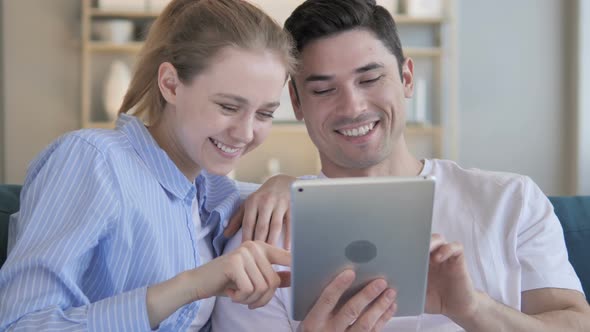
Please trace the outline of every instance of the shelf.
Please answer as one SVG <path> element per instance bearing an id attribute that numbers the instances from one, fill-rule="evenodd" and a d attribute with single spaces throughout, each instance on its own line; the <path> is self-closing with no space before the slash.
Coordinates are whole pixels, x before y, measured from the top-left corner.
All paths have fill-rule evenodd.
<path id="1" fill-rule="evenodd" d="M 132 53 L 138 53 L 143 45 L 143 42 L 139 41 L 122 44 L 114 43 L 110 42 L 94 41 L 90 41 L 88 44 L 89 50 L 95 52 L 109 52 Z M 408 56 L 421 57 L 440 57 L 442 54 L 442 50 L 439 48 L 413 48 L 404 48 L 404 54 Z"/>
<path id="2" fill-rule="evenodd" d="M 439 48 L 434 47 L 432 48 L 416 48 L 408 47 L 403 49 L 404 55 L 416 57 L 440 57 L 442 54 L 442 50 Z"/>
<path id="3" fill-rule="evenodd" d="M 278 121 L 273 123 L 272 131 L 278 131 L 284 133 L 307 133 L 305 125 L 301 122 L 289 121 Z M 84 126 L 86 128 L 105 128 L 107 129 L 115 127 L 115 122 L 99 121 L 101 122 L 91 121 Z"/>
<path id="4" fill-rule="evenodd" d="M 279 121 L 274 123 L 272 128 L 273 132 L 288 133 L 296 133 L 307 134 L 307 130 L 303 122 L 281 122 Z M 435 135 L 440 132 L 441 128 L 437 126 L 417 124 L 409 123 L 406 128 L 406 133 L 413 135 Z M 115 127 L 115 122 L 88 122 L 85 127 L 88 128 L 96 128 L 111 129 Z"/>
<path id="5" fill-rule="evenodd" d="M 96 8 L 92 8 L 90 11 L 90 16 L 97 18 L 115 18 L 138 19 L 154 19 L 161 13 L 153 11 L 143 11 L 121 10 L 104 10 Z M 419 17 L 404 15 L 394 15 L 395 22 L 398 24 L 430 24 L 435 25 L 444 23 L 446 20 L 442 17 Z"/>
<path id="6" fill-rule="evenodd" d="M 406 125 L 406 134 L 411 135 L 439 135 L 441 132 L 441 127 L 424 124 L 420 124 L 410 123 Z"/>
<path id="7" fill-rule="evenodd" d="M 419 17 L 404 15 L 395 15 L 394 18 L 396 24 L 429 24 L 436 25 L 441 24 L 445 22 L 444 18 L 440 17 Z"/>
<path id="8" fill-rule="evenodd" d="M 90 11 L 90 16 L 97 18 L 114 18 L 137 19 L 156 19 L 160 12 L 145 11 L 117 10 L 103 10 L 96 8 L 92 8 Z"/>
<path id="9" fill-rule="evenodd" d="M 96 7 L 96 0 L 81 0 L 82 6 L 81 42 L 82 64 L 81 86 L 82 94 L 82 127 L 107 129 L 115 127 L 115 123 L 107 120 L 105 116 L 93 116 L 102 114 L 97 98 L 101 85 L 98 81 L 97 70 L 104 62 L 113 58 L 120 57 L 129 62 L 143 49 L 144 41 L 139 40 L 126 43 L 116 43 L 106 40 L 91 40 L 93 23 L 109 20 L 124 19 L 133 22 L 136 29 L 141 28 L 158 17 L 161 12 L 147 9 L 101 9 Z M 258 179 L 260 174 L 255 173 L 265 169 L 268 157 L 280 157 L 283 164 L 294 174 L 313 171 L 319 164 L 316 148 L 309 138 L 304 122 L 292 120 L 275 120 L 270 132 L 273 136 L 242 163 L 245 168 L 240 169 L 242 175 Z M 404 47 L 404 54 L 420 61 L 427 62 L 427 72 L 436 96 L 440 96 L 443 84 L 448 83 L 441 64 L 449 60 L 454 60 L 452 39 L 447 38 L 454 29 L 456 19 L 451 10 L 444 10 L 442 17 L 418 17 L 400 13 L 393 16 L 398 26 L 409 31 L 427 32 L 433 35 L 432 41 L 425 44 L 422 39 L 409 38 L 414 42 L 415 47 Z M 408 123 L 404 131 L 417 155 L 428 157 L 444 157 L 443 141 L 455 134 L 448 130 L 444 115 L 445 108 L 444 99 L 436 97 L 432 102 L 432 119 L 440 119 L 445 125 L 432 124 Z M 292 156 L 285 154 L 284 146 L 291 144 L 295 140 L 305 141 L 304 147 L 297 150 L 299 154 Z M 449 3 L 444 8 L 454 8 Z M 452 85 L 450 89 L 451 94 L 455 91 Z M 107 121 L 92 121 L 103 119 Z M 272 0 L 272 3 L 280 1 Z"/>
<path id="10" fill-rule="evenodd" d="M 89 122 L 83 125 L 84 128 L 112 129 L 115 128 L 115 122 Z"/>
<path id="11" fill-rule="evenodd" d="M 109 42 L 93 41 L 89 41 L 88 46 L 90 51 L 99 52 L 115 52 L 134 53 L 138 53 L 143 45 L 143 42 L 131 42 L 123 44 Z"/>

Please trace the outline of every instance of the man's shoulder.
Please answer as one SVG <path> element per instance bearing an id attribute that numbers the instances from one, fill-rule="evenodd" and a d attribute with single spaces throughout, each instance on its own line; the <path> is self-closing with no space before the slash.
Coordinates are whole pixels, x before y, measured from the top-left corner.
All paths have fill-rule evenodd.
<path id="1" fill-rule="evenodd" d="M 466 168 L 451 160 L 432 160 L 433 165 L 430 175 L 435 176 L 440 183 L 449 186 L 455 185 L 467 189 L 475 189 L 473 190 L 483 189 L 504 191 L 508 189 L 515 189 L 515 187 L 522 187 L 533 181 L 529 177 L 515 173 L 499 171 L 484 170 L 479 168 Z"/>

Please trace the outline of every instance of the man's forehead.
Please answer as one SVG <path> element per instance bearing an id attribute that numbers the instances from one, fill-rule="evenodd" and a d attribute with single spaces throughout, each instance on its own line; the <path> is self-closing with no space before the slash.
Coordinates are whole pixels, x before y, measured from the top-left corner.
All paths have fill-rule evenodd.
<path id="1" fill-rule="evenodd" d="M 358 69 L 373 63 L 381 63 L 384 67 L 397 63 L 395 58 L 380 40 L 375 37 L 372 33 L 362 30 L 352 30 L 335 35 L 315 40 L 307 45 L 301 53 L 299 75 L 306 75 L 312 74 L 321 75 L 333 75 L 337 73 L 349 72 L 354 73 Z"/>

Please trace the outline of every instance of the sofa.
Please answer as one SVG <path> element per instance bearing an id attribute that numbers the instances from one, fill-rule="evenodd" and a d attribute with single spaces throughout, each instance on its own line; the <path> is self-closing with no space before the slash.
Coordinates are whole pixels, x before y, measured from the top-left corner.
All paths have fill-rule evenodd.
<path id="1" fill-rule="evenodd" d="M 570 261 L 581 280 L 587 300 L 590 302 L 590 256 L 590 223 L 590 196 L 575 196 L 571 197 L 549 197 L 550 200 L 563 227 L 565 239 Z M 19 198 L 21 186 L 17 185 L 0 185 L 0 266 L 4 263 L 6 256 L 9 216 L 19 210 Z"/>

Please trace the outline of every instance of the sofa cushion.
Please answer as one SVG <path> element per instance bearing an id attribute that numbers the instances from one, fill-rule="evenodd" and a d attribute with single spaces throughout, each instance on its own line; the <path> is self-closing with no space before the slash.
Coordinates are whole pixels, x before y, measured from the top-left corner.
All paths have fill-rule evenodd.
<path id="1" fill-rule="evenodd" d="M 590 196 L 582 196 L 566 197 L 549 197 L 549 198 L 563 227 L 566 244 L 570 261 L 579 277 L 582 283 L 587 298 L 590 303 L 590 259 L 586 258 L 590 253 Z M 19 210 L 19 197 L 21 189 L 21 185 L 0 185 L 0 267 L 4 263 L 6 256 L 9 216 Z"/>
<path id="2" fill-rule="evenodd" d="M 7 251 L 8 228 L 9 222 L 9 216 L 19 210 L 19 197 L 21 189 L 21 185 L 0 185 L 0 265 L 1 267 L 6 259 Z"/>
<path id="3" fill-rule="evenodd" d="M 582 283 L 587 300 L 590 302 L 590 260 L 588 256 L 590 253 L 590 196 L 577 196 L 569 197 L 561 196 L 559 197 L 549 197 L 554 207 L 556 213 L 563 227 L 566 244 L 570 261 L 579 277 Z"/>

